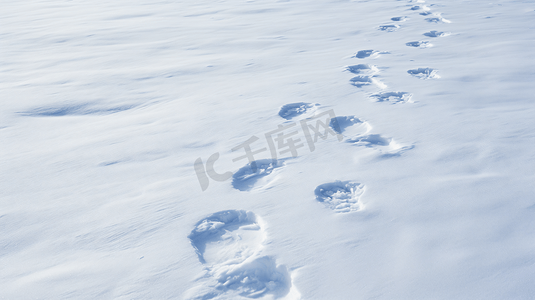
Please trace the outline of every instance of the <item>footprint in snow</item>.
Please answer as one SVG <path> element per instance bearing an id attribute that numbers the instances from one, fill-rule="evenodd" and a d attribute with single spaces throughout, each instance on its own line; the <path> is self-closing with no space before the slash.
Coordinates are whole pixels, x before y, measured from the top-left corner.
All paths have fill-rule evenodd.
<path id="1" fill-rule="evenodd" d="M 268 188 L 277 178 L 278 169 L 285 165 L 283 160 L 271 159 L 263 159 L 254 161 L 241 168 L 233 175 L 232 186 L 236 189 L 242 191 L 249 191 L 256 187 Z"/>
<path id="2" fill-rule="evenodd" d="M 389 52 L 373 50 L 359 50 L 355 55 L 355 57 L 360 59 L 367 58 L 376 58 L 380 56 L 382 54 L 389 54 Z"/>
<path id="3" fill-rule="evenodd" d="M 386 88 L 387 86 L 374 76 L 364 75 L 366 76 L 360 75 L 350 79 L 350 82 L 355 86 L 360 88 L 362 87 L 369 86 L 373 84 L 382 89 Z"/>
<path id="4" fill-rule="evenodd" d="M 331 119 L 331 120 L 329 125 L 335 132 L 344 136 L 344 141 L 351 144 L 375 149 L 382 153 L 382 156 L 387 157 L 400 155 L 403 151 L 408 150 L 413 148 L 413 146 L 403 146 L 394 141 L 392 138 L 386 138 L 378 134 L 369 134 L 372 128 L 372 127 L 369 123 L 354 116 L 342 116 Z M 401 98 L 401 101 L 410 101 L 410 94 L 402 92 L 392 92 L 390 93 L 377 94 L 377 96 L 382 95 L 383 99 L 387 97 L 388 94 L 392 94 L 391 98 Z"/>
<path id="5" fill-rule="evenodd" d="M 428 48 L 434 46 L 428 41 L 413 41 L 415 42 L 410 42 L 406 43 L 407 46 L 419 48 Z"/>
<path id="6" fill-rule="evenodd" d="M 388 102 L 392 104 L 404 103 L 408 103 L 411 102 L 412 94 L 405 92 L 383 92 L 385 93 L 380 93 L 371 95 L 370 97 L 371 99 L 376 101 L 377 102 Z"/>
<path id="7" fill-rule="evenodd" d="M 450 23 L 452 22 L 440 16 L 435 16 L 437 17 L 428 18 L 424 19 L 428 22 L 433 23 L 437 23 L 441 22 L 446 23 Z"/>
<path id="8" fill-rule="evenodd" d="M 292 296 L 285 299 L 300 299 L 300 297 L 296 296 L 297 292 L 292 286 L 291 278 L 287 268 L 283 265 L 277 265 L 276 261 L 273 257 L 267 256 L 263 256 L 245 262 L 239 266 L 235 266 L 224 271 L 217 279 L 218 282 L 215 289 L 230 296 L 234 294 L 234 298 L 224 298 L 227 299 L 234 299 L 238 295 L 243 297 L 252 298 L 269 297 L 269 299 L 280 298 L 288 295 L 293 289 Z"/>
<path id="9" fill-rule="evenodd" d="M 425 33 L 422 35 L 429 37 L 443 37 L 448 36 L 452 33 L 446 32 L 434 31 L 430 31 Z"/>
<path id="10" fill-rule="evenodd" d="M 404 16 L 400 17 L 392 17 L 391 19 L 392 21 L 403 22 L 407 20 L 408 20 L 408 18 Z"/>
<path id="11" fill-rule="evenodd" d="M 228 210 L 215 213 L 208 217 L 203 219 L 196 224 L 194 229 L 188 237 L 197 254 L 200 261 L 204 264 L 213 265 L 227 263 L 240 263 L 260 251 L 262 243 L 266 237 L 263 228 L 261 219 L 251 212 L 242 210 Z"/>
<path id="12" fill-rule="evenodd" d="M 389 24 L 385 25 L 380 25 L 378 28 L 379 30 L 387 32 L 392 32 L 397 31 L 400 27 L 399 25 L 395 24 Z"/>
<path id="13" fill-rule="evenodd" d="M 354 116 L 340 116 L 331 119 L 329 125 L 336 133 L 341 134 L 346 138 L 353 138 L 367 134 L 371 129 L 371 125 L 367 122 L 360 119 Z"/>
<path id="14" fill-rule="evenodd" d="M 441 77 L 437 74 L 437 70 L 435 70 L 431 68 L 416 68 L 418 69 L 413 69 L 406 71 L 411 75 L 420 79 L 436 79 Z"/>
<path id="15" fill-rule="evenodd" d="M 350 143 L 356 146 L 361 146 L 375 149 L 381 152 L 383 157 L 398 156 L 404 151 L 409 150 L 413 148 L 413 146 L 403 146 L 394 141 L 394 139 L 381 136 L 380 134 L 368 134 L 370 135 L 360 136 L 352 139 L 348 139 L 346 142 Z"/>
<path id="16" fill-rule="evenodd" d="M 347 70 L 352 73 L 357 74 L 374 74 L 379 72 L 379 70 L 375 65 L 363 64 L 357 64 L 359 65 L 349 66 L 348 65 Z"/>
<path id="17" fill-rule="evenodd" d="M 346 213 L 361 210 L 363 207 L 359 199 L 364 192 L 365 185 L 350 181 L 334 181 L 336 182 L 321 184 L 315 190 L 316 200 L 323 203 L 332 210 L 338 213 Z"/>
<path id="18" fill-rule="evenodd" d="M 430 8 L 424 5 L 415 5 L 410 8 L 410 10 L 416 11 L 417 10 L 429 11 L 430 9 Z"/>
<path id="19" fill-rule="evenodd" d="M 276 260 L 269 256 L 260 256 L 262 245 L 266 237 L 264 224 L 260 217 L 249 211 L 239 210 L 228 210 L 215 213 L 210 216 L 199 221 L 188 237 L 200 260 L 206 267 L 206 274 L 200 278 L 209 280 L 206 284 L 196 287 L 188 291 L 187 299 L 235 299 L 240 296 L 250 298 L 268 297 L 275 298 L 286 296 L 298 295 L 297 291 L 293 288 L 290 275 L 285 266 L 276 264 Z"/>
<path id="20" fill-rule="evenodd" d="M 298 116 L 304 115 L 306 116 L 314 114 L 314 113 L 319 105 L 320 104 L 313 103 L 309 103 L 300 102 L 296 103 L 292 103 L 284 105 L 280 108 L 279 115 L 281 117 L 288 120 Z"/>

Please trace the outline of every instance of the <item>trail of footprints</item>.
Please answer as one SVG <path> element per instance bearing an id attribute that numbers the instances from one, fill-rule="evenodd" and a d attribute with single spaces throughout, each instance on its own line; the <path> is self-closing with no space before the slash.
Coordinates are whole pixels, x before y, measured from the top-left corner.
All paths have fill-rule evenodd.
<path id="1" fill-rule="evenodd" d="M 348 66 L 347 71 L 357 75 L 350 79 L 350 83 L 359 88 L 365 88 L 374 86 L 382 90 L 386 89 L 388 86 L 379 79 L 379 74 L 380 70 L 376 65 L 364 64 L 359 64 L 352 66 Z M 387 102 L 392 104 L 407 103 L 412 102 L 412 94 L 407 92 L 395 91 L 389 92 L 381 92 L 370 94 L 369 99 L 376 102 Z M 414 12 L 418 12 L 419 15 L 426 16 L 425 21 L 431 23 L 450 23 L 450 21 L 442 17 L 440 13 L 432 12 L 428 6 L 424 5 L 425 0 L 416 0 L 414 1 L 409 1 L 409 11 Z M 412 76 L 423 80 L 440 78 L 435 69 L 427 67 L 421 67 L 408 70 L 407 73 Z M 378 25 L 378 29 L 382 31 L 389 32 L 396 31 L 402 27 L 399 23 L 409 20 L 408 16 L 398 16 L 389 19 L 395 23 Z M 358 59 L 374 59 L 380 57 L 381 54 L 390 54 L 387 52 L 370 49 L 368 50 L 360 50 L 353 56 Z M 423 49 L 433 47 L 432 42 L 425 40 L 407 42 L 406 46 Z M 449 36 L 450 32 L 437 31 L 433 30 L 423 34 L 424 36 L 433 38 Z"/>
<path id="2" fill-rule="evenodd" d="M 237 210 L 228 210 L 215 213 L 199 221 L 188 237 L 200 261 L 205 267 L 205 274 L 196 280 L 202 284 L 188 291 L 187 299 L 227 299 L 239 297 L 251 298 L 288 299 L 300 299 L 300 294 L 292 283 L 291 275 L 285 266 L 276 264 L 276 258 L 262 254 L 263 244 L 266 238 L 265 225 L 262 219 L 251 211 Z M 382 156 L 396 156 L 413 147 L 399 144 L 391 138 L 372 132 L 372 125 L 354 115 L 337 117 L 330 119 L 329 127 L 335 132 L 342 135 L 344 142 L 356 146 L 377 149 Z M 366 188 L 364 184 L 354 181 L 337 181 L 319 184 L 314 191 L 316 200 L 335 213 L 349 213 L 364 209 L 361 198 Z M 255 161 L 244 166 L 233 175 L 232 184 L 234 189 L 244 192 L 251 191 L 259 187 L 267 188 L 277 179 L 277 175 L 285 165 L 285 159 L 264 159 Z M 380 69 L 376 65 L 364 63 L 346 67 L 347 71 L 355 75 L 350 81 L 355 86 L 361 88 L 374 86 L 382 90 L 388 88 L 379 78 Z M 299 102 L 285 105 L 280 108 L 279 116 L 286 120 L 309 118 L 315 114 L 320 104 Z M 373 101 L 395 104 L 411 102 L 412 93 L 399 91 L 381 91 L 368 96 Z M 423 5 L 424 0 L 412 0 L 418 5 L 412 5 L 409 10 L 419 12 L 420 16 L 430 16 L 424 20 L 433 23 L 441 22 L 450 23 L 438 13 L 432 13 L 429 7 Z M 419 67 L 406 72 L 419 79 L 431 79 L 440 78 L 436 70 L 428 67 Z M 369 49 L 359 51 L 353 56 L 358 59 L 375 59 L 388 52 Z M 428 41 L 414 41 L 405 43 L 408 47 L 425 48 L 434 46 Z M 379 30 L 389 32 L 397 31 L 401 26 L 397 24 L 385 24 L 379 26 Z M 429 31 L 424 36 L 433 38 L 448 36 L 449 32 Z M 404 16 L 390 18 L 397 23 L 410 19 Z"/>
<path id="3" fill-rule="evenodd" d="M 205 272 L 194 281 L 199 284 L 186 292 L 185 299 L 218 299 L 256 298 L 299 300 L 301 295 L 292 283 L 291 272 L 283 265 L 279 265 L 274 257 L 263 254 L 263 244 L 266 238 L 265 223 L 261 218 L 252 212 L 243 210 L 228 210 L 215 213 L 198 221 L 188 237 L 199 260 L 205 267 Z M 402 147 L 391 139 L 378 134 L 371 134 L 372 126 L 366 121 L 354 116 L 338 116 L 330 119 L 328 125 L 335 133 L 344 135 L 344 142 L 357 146 L 376 148 L 383 155 L 397 155 L 411 147 Z M 348 213 L 362 210 L 364 206 L 360 200 L 365 190 L 365 184 L 353 181 L 337 181 L 319 184 L 314 190 L 315 200 L 336 213 Z M 258 187 L 267 187 L 276 179 L 276 175 L 285 165 L 284 159 L 263 159 L 247 164 L 235 173 L 232 179 L 232 187 L 243 192 L 251 191 Z M 320 105 L 316 103 L 300 103 L 286 104 L 280 108 L 279 116 L 285 120 L 310 118 Z M 368 65 L 355 66 L 355 72 L 374 72 L 373 67 Z"/>
<path id="4" fill-rule="evenodd" d="M 342 141 L 350 145 L 373 149 L 377 151 L 381 157 L 397 156 L 414 147 L 400 144 L 390 137 L 386 137 L 380 134 L 372 133 L 372 126 L 366 121 L 361 119 L 353 115 L 348 116 L 338 116 L 330 119 L 328 126 L 333 132 L 343 136 Z M 236 172 L 232 178 L 232 187 L 237 190 L 245 192 L 252 191 L 265 190 L 269 189 L 278 178 L 278 174 L 282 171 L 288 158 L 276 159 L 269 158 L 257 160 L 247 164 Z M 288 104 L 281 107 L 279 112 L 279 116 L 287 120 L 296 119 L 305 119 L 314 115 L 320 105 L 317 103 L 303 103 L 301 102 Z M 386 92 L 373 95 L 378 102 L 389 101 L 393 102 L 400 101 L 409 101 L 411 96 L 410 94 L 403 92 Z M 373 72 L 373 66 L 367 65 L 352 66 L 359 72 Z"/>

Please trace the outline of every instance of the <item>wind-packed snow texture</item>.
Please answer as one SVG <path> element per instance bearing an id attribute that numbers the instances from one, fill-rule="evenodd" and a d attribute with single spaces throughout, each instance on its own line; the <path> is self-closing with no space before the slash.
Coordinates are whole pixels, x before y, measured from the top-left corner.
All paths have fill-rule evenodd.
<path id="1" fill-rule="evenodd" d="M 0 10 L 0 299 L 158 299 L 285 299 L 289 300 L 372 299 L 532 299 L 535 294 L 535 55 L 535 5 L 534 1 L 328 0 L 128 1 L 4 0 Z"/>

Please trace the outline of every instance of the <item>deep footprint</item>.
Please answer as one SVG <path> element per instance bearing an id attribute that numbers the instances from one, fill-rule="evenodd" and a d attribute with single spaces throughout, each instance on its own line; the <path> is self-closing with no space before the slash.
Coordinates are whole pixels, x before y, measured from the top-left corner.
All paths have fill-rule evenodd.
<path id="1" fill-rule="evenodd" d="M 359 200 L 364 191 L 364 185 L 362 184 L 350 181 L 334 181 L 336 182 L 319 185 L 315 190 L 316 200 L 325 204 L 329 208 L 338 213 L 346 213 L 359 210 L 363 207 Z"/>
<path id="2" fill-rule="evenodd" d="M 400 17 L 394 17 L 390 19 L 393 21 L 402 22 L 408 20 L 408 18 L 404 16 Z"/>
<path id="3" fill-rule="evenodd" d="M 292 298 L 299 298 L 299 294 L 292 285 L 290 275 L 285 266 L 276 264 L 276 260 L 269 256 L 258 256 L 262 248 L 262 243 L 265 239 L 264 224 L 262 220 L 252 212 L 243 210 L 228 210 L 215 213 L 197 223 L 188 237 L 198 256 L 201 263 L 207 265 L 206 275 L 200 277 L 205 279 L 203 285 L 192 288 L 188 293 L 187 299 L 224 299 L 237 299 L 238 297 L 257 298 L 265 296 L 278 298 L 288 295 Z"/>
<path id="4" fill-rule="evenodd" d="M 313 113 L 316 109 L 316 107 L 320 105 L 318 104 L 299 102 L 300 103 L 295 103 L 287 104 L 281 107 L 279 112 L 279 116 L 285 119 L 289 120 L 293 118 L 301 115 Z"/>
<path id="5" fill-rule="evenodd" d="M 360 59 L 367 58 L 376 58 L 380 56 L 382 54 L 388 54 L 389 52 L 373 50 L 359 50 L 355 55 L 355 57 Z"/>
<path id="6" fill-rule="evenodd" d="M 386 157 L 391 156 L 397 156 L 406 150 L 412 149 L 414 146 L 403 146 L 394 141 L 393 138 L 388 138 L 384 137 L 379 134 L 369 134 L 371 135 L 362 136 L 352 139 L 348 139 L 347 142 L 352 144 L 356 146 L 360 146 L 377 149 Z"/>
<path id="7" fill-rule="evenodd" d="M 379 80 L 373 76 L 356 76 L 349 80 L 355 86 L 360 88 L 365 86 L 369 86 L 373 84 L 377 86 L 382 89 L 386 88 L 387 86 Z"/>
<path id="8" fill-rule="evenodd" d="M 255 161 L 241 168 L 233 175 L 233 179 L 232 184 L 234 188 L 243 191 L 248 191 L 252 189 L 259 180 L 263 179 L 263 186 L 269 185 L 269 183 L 273 182 L 276 178 L 270 178 L 272 180 L 267 180 L 268 178 L 264 178 L 273 173 L 276 169 L 284 166 L 283 160 L 264 159 Z"/>
<path id="9" fill-rule="evenodd" d="M 437 70 L 435 70 L 431 68 L 419 68 L 417 69 L 413 69 L 406 71 L 410 74 L 415 77 L 422 79 L 437 79 L 441 77 L 437 74 Z"/>
<path id="10" fill-rule="evenodd" d="M 366 122 L 354 116 L 339 116 L 331 119 L 329 126 L 338 134 L 342 134 L 346 137 L 352 138 L 364 135 L 368 133 L 371 129 L 371 126 Z"/>
<path id="11" fill-rule="evenodd" d="M 385 93 L 380 93 L 371 95 L 370 98 L 376 101 L 377 102 L 388 102 L 393 104 L 402 103 L 406 103 L 411 102 L 412 94 L 405 92 L 383 92 Z"/>
<path id="12" fill-rule="evenodd" d="M 393 24 L 390 24 L 386 25 L 380 25 L 378 28 L 379 30 L 387 32 L 392 32 L 397 31 L 400 27 L 399 25 Z"/>
<path id="13" fill-rule="evenodd" d="M 216 213 L 198 222 L 193 230 L 188 237 L 192 245 L 195 249 L 200 261 L 204 264 L 241 263 L 256 253 L 261 249 L 261 245 L 265 238 L 265 235 L 261 226 L 261 220 L 252 212 L 241 210 L 229 210 Z"/>
<path id="14" fill-rule="evenodd" d="M 414 11 L 418 10 L 429 11 L 430 9 L 430 8 L 424 5 L 415 5 L 410 8 L 410 10 L 414 10 Z"/>
<path id="15" fill-rule="evenodd" d="M 263 256 L 230 269 L 222 273 L 218 278 L 218 283 L 216 289 L 228 295 L 232 293 L 249 298 L 258 298 L 269 294 L 276 298 L 282 297 L 288 294 L 292 286 L 290 275 L 285 266 L 281 265 L 277 266 L 275 258 L 267 256 Z"/>
<path id="16" fill-rule="evenodd" d="M 413 41 L 415 42 L 410 42 L 406 43 L 407 46 L 421 48 L 428 48 L 434 46 L 428 41 Z"/>
<path id="17" fill-rule="evenodd" d="M 375 65 L 363 64 L 357 64 L 359 65 L 349 66 L 348 65 L 347 70 L 352 73 L 357 74 L 374 74 L 378 72 L 379 70 Z"/>
<path id="18" fill-rule="evenodd" d="M 449 35 L 452 33 L 446 32 L 432 31 L 422 34 L 429 37 L 444 37 Z"/>
<path id="19" fill-rule="evenodd" d="M 436 17 L 428 18 L 424 19 L 428 22 L 433 23 L 437 23 L 441 22 L 446 23 L 450 23 L 452 22 L 442 17 L 438 16 Z"/>

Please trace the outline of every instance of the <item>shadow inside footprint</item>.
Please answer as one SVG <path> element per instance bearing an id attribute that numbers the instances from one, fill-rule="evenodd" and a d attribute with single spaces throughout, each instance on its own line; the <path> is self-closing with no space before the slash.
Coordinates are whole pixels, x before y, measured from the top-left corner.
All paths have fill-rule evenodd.
<path id="1" fill-rule="evenodd" d="M 268 256 L 264 256 L 255 259 L 249 262 L 246 262 L 221 274 L 218 279 L 217 290 L 224 292 L 232 291 L 243 297 L 252 298 L 258 298 L 270 294 L 277 298 L 287 295 L 292 287 L 291 278 L 285 266 L 281 265 L 277 266 L 274 258 Z"/>
<path id="2" fill-rule="evenodd" d="M 441 22 L 446 23 L 451 23 L 450 21 L 442 17 L 433 17 L 431 18 L 426 18 L 425 20 L 428 22 L 433 23 L 437 23 Z"/>
<path id="3" fill-rule="evenodd" d="M 297 116 L 302 115 L 314 109 L 318 104 L 300 102 L 298 103 L 292 103 L 282 106 L 279 112 L 279 116 L 285 119 L 289 120 Z"/>
<path id="4" fill-rule="evenodd" d="M 387 86 L 375 77 L 375 75 L 359 75 L 350 79 L 351 84 L 359 88 L 372 85 L 373 84 L 382 89 L 386 88 Z"/>
<path id="5" fill-rule="evenodd" d="M 371 95 L 370 98 L 374 99 L 377 102 L 389 102 L 393 104 L 400 103 L 404 103 L 411 102 L 412 94 L 405 92 L 383 92 L 385 93 L 380 93 Z"/>
<path id="6" fill-rule="evenodd" d="M 373 50 L 360 50 L 362 51 L 358 51 L 356 55 L 357 58 L 366 58 L 379 53 L 379 51 Z"/>
<path id="7" fill-rule="evenodd" d="M 423 34 L 424 35 L 430 37 L 442 37 L 450 35 L 450 33 L 446 32 L 432 31 L 430 31 Z"/>
<path id="8" fill-rule="evenodd" d="M 431 68 L 420 68 L 416 69 L 408 70 L 407 72 L 413 76 L 414 76 L 421 79 L 434 79 L 439 78 L 441 77 L 437 74 L 437 70 L 435 70 Z"/>
<path id="9" fill-rule="evenodd" d="M 263 177 L 270 175 L 274 170 L 283 166 L 284 166 L 283 160 L 271 159 L 264 159 L 255 161 L 241 168 L 233 175 L 233 179 L 232 184 L 234 188 L 243 191 L 248 191 L 252 189 L 257 181 Z"/>
<path id="10" fill-rule="evenodd" d="M 359 183 L 348 181 L 336 181 L 331 183 L 327 183 L 320 185 L 315 189 L 315 193 L 317 201 L 321 202 L 334 211 L 339 213 L 343 213 L 360 210 L 361 206 L 359 200 L 364 191 L 364 185 Z"/>
<path id="11" fill-rule="evenodd" d="M 360 137 L 356 139 L 350 140 L 348 142 L 368 147 L 381 146 L 388 146 L 392 143 L 392 138 L 385 138 L 378 134 L 373 134 L 361 137 Z"/>
<path id="12" fill-rule="evenodd" d="M 350 81 L 354 86 L 359 87 L 359 88 L 364 86 L 371 85 L 373 82 L 372 77 L 368 76 L 357 76 L 352 78 L 351 77 Z"/>
<path id="13" fill-rule="evenodd" d="M 406 43 L 407 46 L 421 48 L 428 48 L 434 46 L 428 41 L 413 41 L 415 42 L 410 42 Z"/>
<path id="14" fill-rule="evenodd" d="M 388 32 L 392 32 L 397 30 L 401 27 L 399 25 L 393 24 L 390 24 L 386 25 L 382 25 L 378 27 L 379 30 Z"/>
<path id="15" fill-rule="evenodd" d="M 352 137 L 359 136 L 367 133 L 372 127 L 366 122 L 354 116 L 340 116 L 338 117 L 332 118 L 329 125 L 336 133 L 341 134 Z"/>
<path id="16" fill-rule="evenodd" d="M 394 157 L 400 155 L 407 150 L 414 148 L 414 145 L 409 146 L 405 146 L 401 145 L 396 142 L 391 138 L 386 138 L 378 134 L 372 134 L 358 137 L 352 139 L 348 139 L 346 142 L 350 143 L 356 146 L 362 146 L 370 148 L 374 148 L 380 151 L 382 157 Z"/>
<path id="17" fill-rule="evenodd" d="M 356 74 L 360 74 L 364 73 L 366 74 L 375 73 L 379 71 L 379 70 L 376 66 L 367 64 L 357 64 L 359 65 L 348 66 L 347 69 L 349 71 L 352 73 Z"/>
<path id="18" fill-rule="evenodd" d="M 429 11 L 430 9 L 430 8 L 424 5 L 415 5 L 410 8 L 410 10 L 417 11 L 415 10 L 420 10 Z"/>
<path id="19" fill-rule="evenodd" d="M 208 217 L 203 219 L 196 224 L 194 229 L 188 237 L 197 254 L 200 261 L 204 264 L 222 263 L 232 261 L 236 263 L 242 262 L 260 249 L 262 241 L 265 237 L 260 226 L 260 221 L 253 212 L 241 210 L 228 210 L 215 213 Z"/>
<path id="20" fill-rule="evenodd" d="M 293 287 L 290 274 L 284 265 L 277 265 L 275 258 L 268 256 L 260 256 L 262 245 L 266 237 L 264 230 L 265 225 L 261 218 L 257 216 L 252 212 L 243 210 L 227 210 L 215 213 L 199 221 L 188 237 L 201 262 L 206 265 L 205 274 L 201 277 L 205 283 L 195 286 L 187 292 L 185 299 L 197 300 L 216 299 L 236 299 L 240 296 L 250 298 L 270 297 L 268 299 L 276 299 L 289 295 L 291 299 L 298 299 L 301 294 Z"/>

